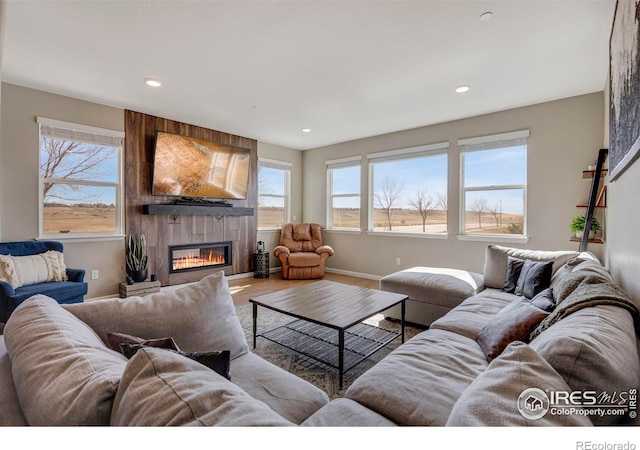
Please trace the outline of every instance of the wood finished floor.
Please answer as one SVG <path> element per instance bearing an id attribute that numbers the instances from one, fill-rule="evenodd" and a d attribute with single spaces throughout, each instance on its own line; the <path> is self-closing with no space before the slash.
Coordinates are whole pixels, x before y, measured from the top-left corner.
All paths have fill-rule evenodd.
<path id="1" fill-rule="evenodd" d="M 237 306 L 249 303 L 249 299 L 254 296 L 265 294 L 295 286 L 316 282 L 317 280 L 288 280 L 282 279 L 281 273 L 272 273 L 268 279 L 245 278 L 241 278 L 233 280 L 229 280 L 230 289 L 234 303 Z M 351 276 L 330 273 L 326 273 L 324 278 L 325 280 L 338 282 L 374 289 L 379 289 L 379 281 Z"/>

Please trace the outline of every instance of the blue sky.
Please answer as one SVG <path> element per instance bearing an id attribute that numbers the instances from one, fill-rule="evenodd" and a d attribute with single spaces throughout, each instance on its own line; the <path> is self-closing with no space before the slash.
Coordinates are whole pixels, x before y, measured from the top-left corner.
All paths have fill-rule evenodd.
<path id="1" fill-rule="evenodd" d="M 83 144 L 77 148 L 76 154 L 70 154 L 61 162 L 53 176 L 57 178 L 63 178 L 68 180 L 79 179 L 86 181 L 95 181 L 117 183 L 119 171 L 118 166 L 118 148 L 114 147 L 103 147 L 102 154 L 107 153 L 107 157 L 99 164 L 87 171 L 77 176 L 71 177 L 67 177 L 70 170 L 77 166 L 85 158 L 79 153 L 84 148 L 93 146 L 96 144 Z M 77 203 L 96 203 L 115 204 L 116 191 L 115 187 L 99 187 L 58 184 L 51 191 L 52 194 L 59 194 L 60 198 L 50 197 L 50 201 L 72 204 Z M 47 157 L 47 153 L 41 146 L 40 153 L 41 165 Z"/>

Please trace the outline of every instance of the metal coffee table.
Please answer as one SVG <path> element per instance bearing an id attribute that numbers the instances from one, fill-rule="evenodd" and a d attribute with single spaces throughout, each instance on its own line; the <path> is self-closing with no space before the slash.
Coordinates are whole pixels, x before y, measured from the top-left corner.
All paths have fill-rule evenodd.
<path id="1" fill-rule="evenodd" d="M 255 297 L 249 300 L 253 305 L 253 349 L 258 336 L 270 340 L 339 370 L 339 387 L 343 388 L 343 374 L 356 365 L 400 336 L 403 343 L 405 327 L 405 295 L 322 280 Z M 399 303 L 401 304 L 401 329 L 399 333 L 361 322 Z M 286 324 L 257 334 L 258 305 L 297 319 Z"/>

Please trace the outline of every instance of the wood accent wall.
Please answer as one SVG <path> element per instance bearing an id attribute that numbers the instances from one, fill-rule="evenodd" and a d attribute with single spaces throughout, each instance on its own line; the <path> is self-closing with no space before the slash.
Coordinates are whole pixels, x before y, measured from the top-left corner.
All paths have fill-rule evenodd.
<path id="1" fill-rule="evenodd" d="M 248 216 L 156 215 L 143 215 L 143 205 L 169 203 L 172 198 L 151 195 L 152 183 L 154 147 L 156 130 L 164 131 L 251 150 L 251 166 L 247 200 L 230 200 L 234 207 L 253 208 L 257 214 L 257 141 L 251 139 L 127 110 L 125 114 L 125 225 L 126 235 L 144 233 L 149 247 L 149 274 L 155 274 L 163 286 L 196 281 L 220 269 L 201 270 L 169 275 L 168 246 L 173 245 L 226 241 L 233 242 L 233 257 L 232 266 L 224 269 L 227 275 L 249 272 L 252 268 L 252 255 L 256 248 L 257 224 L 256 214 Z"/>

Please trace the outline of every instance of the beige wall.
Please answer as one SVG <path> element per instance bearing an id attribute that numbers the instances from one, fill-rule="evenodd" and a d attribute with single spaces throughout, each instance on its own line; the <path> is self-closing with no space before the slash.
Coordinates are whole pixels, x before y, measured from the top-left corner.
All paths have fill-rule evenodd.
<path id="1" fill-rule="evenodd" d="M 504 245 L 535 249 L 577 249 L 578 243 L 569 242 L 570 232 L 568 228 L 571 218 L 583 211 L 576 208 L 577 204 L 587 201 L 590 183 L 582 178 L 582 170 L 594 162 L 603 141 L 603 93 L 601 92 L 452 122 L 369 138 L 303 152 L 303 217 L 305 222 L 315 222 L 325 225 L 326 160 L 439 142 L 449 141 L 449 235 L 447 239 L 435 239 L 368 235 L 365 230 L 359 234 L 326 233 L 326 242 L 333 246 L 336 253 L 329 261 L 329 268 L 350 272 L 379 276 L 417 265 L 461 268 L 481 272 L 483 268 L 484 252 L 488 242 L 461 241 L 457 238 L 459 216 L 458 212 L 459 156 L 457 139 L 527 129 L 531 130 L 528 142 L 528 233 L 530 240 L 525 244 L 500 243 Z M 367 204 L 367 167 L 362 168 L 362 197 Z M 602 259 L 604 255 L 603 245 L 591 245 L 589 249 Z M 362 212 L 362 226 L 366 227 L 367 212 L 365 208 Z M 396 258 L 400 258 L 401 266 L 395 264 Z"/>
<path id="2" fill-rule="evenodd" d="M 608 182 L 607 199 L 607 224 L 608 222 L 606 265 L 614 278 L 629 295 L 640 302 L 640 244 L 640 240 L 637 236 L 640 222 L 640 161 L 637 160 L 613 182 Z M 605 92 L 604 105 L 604 144 L 607 149 L 609 145 L 609 99 L 608 88 Z"/>
<path id="3" fill-rule="evenodd" d="M 38 237 L 39 203 L 38 191 L 39 139 L 37 116 L 115 130 L 124 131 L 124 111 L 119 109 L 9 84 L 2 83 L 2 98 L 0 138 L 0 180 L 2 180 L 0 226 L 0 241 L 30 240 Z M 123 281 L 124 238 L 118 240 L 81 242 L 63 240 L 66 264 L 70 267 L 83 268 L 87 271 L 85 278 L 89 285 L 88 297 L 111 295 L 118 292 L 118 283 Z M 99 280 L 90 280 L 90 270 L 99 270 Z"/>
<path id="4" fill-rule="evenodd" d="M 294 222 L 299 222 L 302 216 L 302 193 L 300 188 L 302 185 L 302 152 L 300 151 L 262 142 L 258 142 L 258 156 L 264 158 L 292 163 L 291 174 L 291 220 Z M 257 241 L 264 241 L 266 250 L 271 254 L 269 262 L 271 267 L 280 267 L 273 255 L 273 249 L 279 244 L 280 230 L 259 230 L 258 233 Z"/>

